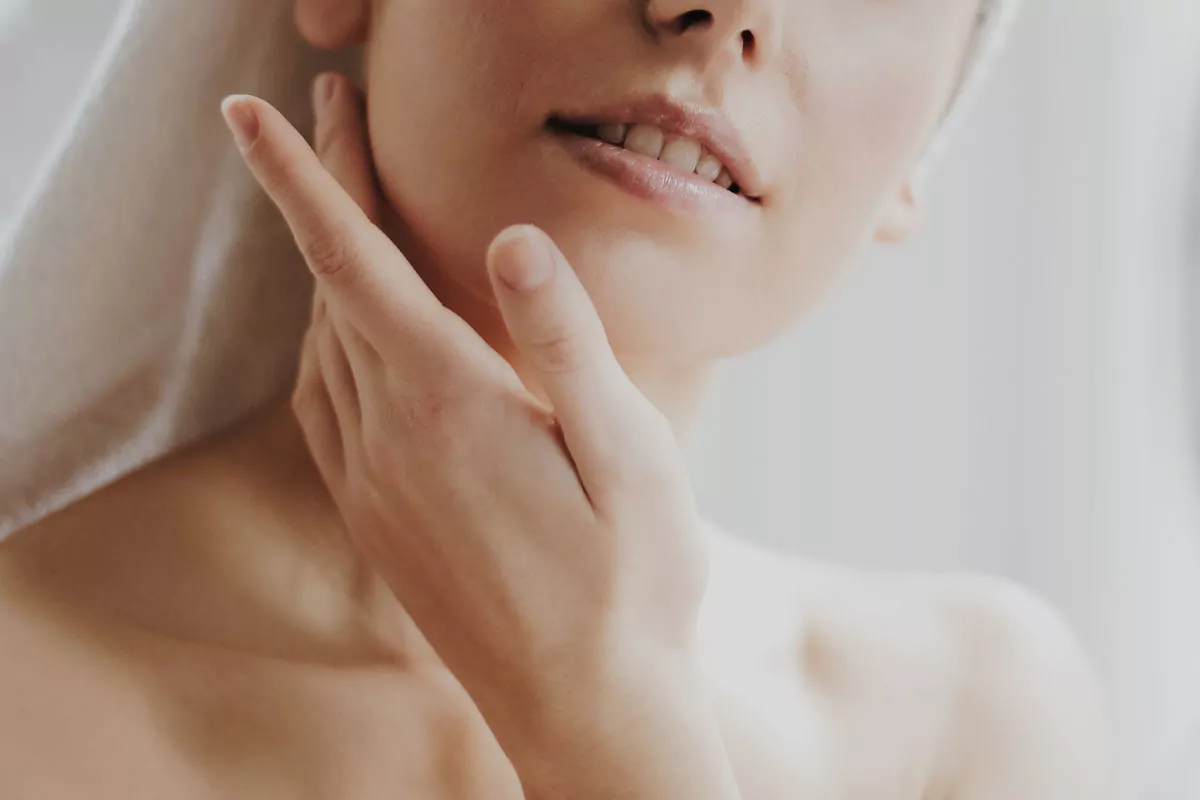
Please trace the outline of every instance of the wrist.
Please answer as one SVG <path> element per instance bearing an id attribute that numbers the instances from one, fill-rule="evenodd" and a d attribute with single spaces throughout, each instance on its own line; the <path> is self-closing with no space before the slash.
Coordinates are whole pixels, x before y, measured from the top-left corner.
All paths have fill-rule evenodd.
<path id="1" fill-rule="evenodd" d="M 626 641 L 582 673 L 541 682 L 518 726 L 510 727 L 500 742 L 518 773 L 529 799 L 631 796 L 648 797 L 728 797 L 732 778 L 701 672 L 692 653 Z M 630 792 L 637 785 L 646 791 Z M 694 787 L 678 795 L 679 788 Z"/>
<path id="2" fill-rule="evenodd" d="M 590 625 L 578 620 L 568 635 L 511 641 L 482 653 L 477 647 L 473 653 L 447 653 L 446 663 L 472 697 L 495 732 L 510 728 L 524 740 L 558 736 L 562 727 L 574 718 L 580 705 L 601 703 L 613 696 L 640 691 L 647 683 L 658 687 L 700 684 L 694 629 L 669 637 L 610 620 Z"/>

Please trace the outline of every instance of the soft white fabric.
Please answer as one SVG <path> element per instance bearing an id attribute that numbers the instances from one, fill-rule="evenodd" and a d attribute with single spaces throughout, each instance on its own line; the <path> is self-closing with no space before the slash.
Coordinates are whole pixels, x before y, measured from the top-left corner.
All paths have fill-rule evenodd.
<path id="1" fill-rule="evenodd" d="M 291 383 L 310 300 L 311 282 L 280 219 L 249 179 L 218 114 L 219 101 L 228 93 L 245 92 L 265 96 L 306 131 L 310 119 L 306 100 L 311 77 L 328 57 L 302 45 L 291 21 L 292 0 L 128 0 L 71 123 L 30 196 L 0 267 L 0 538 L 110 481 L 281 396 Z M 994 50 L 1006 13 L 992 13 L 978 54 L 983 64 Z"/>
<path id="2" fill-rule="evenodd" d="M 291 20 L 291 0 L 130 0 L 122 10 L 82 100 L 33 191 L 0 268 L 0 537 L 181 445 L 218 428 L 278 395 L 291 381 L 310 302 L 311 281 L 281 221 L 251 181 L 220 117 L 219 103 L 226 94 L 246 91 L 268 98 L 306 130 L 308 81 L 330 59 L 302 44 Z"/>
<path id="3" fill-rule="evenodd" d="M 999 55 L 1003 50 L 1013 23 L 1017 16 L 1022 0 L 982 0 L 978 33 L 969 55 L 962 81 L 947 115 L 917 169 L 914 177 L 917 182 L 923 182 L 932 164 L 940 155 L 965 118 Z"/>

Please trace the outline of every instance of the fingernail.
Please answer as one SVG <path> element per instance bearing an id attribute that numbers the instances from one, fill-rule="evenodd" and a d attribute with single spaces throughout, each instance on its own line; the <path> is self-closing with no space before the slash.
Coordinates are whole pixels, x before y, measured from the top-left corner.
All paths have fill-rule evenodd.
<path id="1" fill-rule="evenodd" d="M 548 281 L 554 272 L 556 259 L 552 246 L 545 236 L 530 226 L 514 226 L 501 234 L 496 243 L 497 272 L 499 276 L 510 289 L 517 292 L 531 292 Z"/>
<path id="2" fill-rule="evenodd" d="M 321 73 L 315 80 L 313 86 L 313 96 L 312 100 L 315 114 L 319 119 L 324 112 L 326 108 L 332 99 L 336 85 L 332 75 L 328 73 Z"/>
<path id="3" fill-rule="evenodd" d="M 245 95 L 230 95 L 222 102 L 222 112 L 237 145 L 241 151 L 245 152 L 258 138 L 260 126 L 258 117 L 251 103 L 247 102 L 250 98 Z"/>

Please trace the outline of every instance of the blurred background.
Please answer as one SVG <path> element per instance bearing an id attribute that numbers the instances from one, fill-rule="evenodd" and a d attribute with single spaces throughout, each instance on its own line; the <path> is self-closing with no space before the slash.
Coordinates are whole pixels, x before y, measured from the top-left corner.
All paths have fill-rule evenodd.
<path id="1" fill-rule="evenodd" d="M 728 365 L 692 454 L 697 491 L 704 510 L 728 528 L 809 556 L 872 566 L 978 570 L 1014 577 L 1053 601 L 1075 626 L 1110 691 L 1131 792 L 1153 800 L 1200 800 L 1200 4 L 1194 0 L 1030 0 L 998 73 L 927 186 L 927 226 L 911 244 L 871 252 L 854 268 L 828 302 L 777 345 Z M 12 226 L 21 200 L 62 131 L 119 5 L 118 0 L 0 0 L 0 237 Z"/>

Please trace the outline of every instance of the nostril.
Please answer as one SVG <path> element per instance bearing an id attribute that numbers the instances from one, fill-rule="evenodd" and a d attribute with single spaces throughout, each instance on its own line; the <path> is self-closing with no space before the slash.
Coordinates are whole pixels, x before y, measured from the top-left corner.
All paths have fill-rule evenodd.
<path id="1" fill-rule="evenodd" d="M 694 27 L 702 27 L 712 23 L 713 19 L 712 13 L 706 10 L 700 9 L 689 11 L 681 15 L 677 20 L 678 29 L 680 33 L 688 30 Z"/>
<path id="2" fill-rule="evenodd" d="M 753 56 L 756 44 L 756 40 L 753 32 L 749 30 L 742 31 L 741 37 L 744 56 L 748 57 Z"/>

